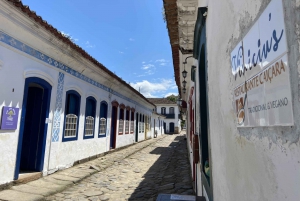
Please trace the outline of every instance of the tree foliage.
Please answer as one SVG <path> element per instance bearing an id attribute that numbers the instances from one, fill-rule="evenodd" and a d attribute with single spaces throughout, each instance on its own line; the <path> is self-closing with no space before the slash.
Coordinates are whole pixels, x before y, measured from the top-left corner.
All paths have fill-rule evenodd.
<path id="1" fill-rule="evenodd" d="M 176 102 L 178 98 L 178 96 L 176 96 L 172 94 L 172 95 L 166 97 L 167 99 L 171 101 Z"/>

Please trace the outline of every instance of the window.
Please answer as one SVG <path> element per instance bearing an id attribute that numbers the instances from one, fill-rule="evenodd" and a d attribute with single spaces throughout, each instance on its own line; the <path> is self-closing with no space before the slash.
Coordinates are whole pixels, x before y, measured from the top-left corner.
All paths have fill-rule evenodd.
<path id="1" fill-rule="evenodd" d="M 148 117 L 146 115 L 145 120 L 145 124 L 146 130 L 145 128 L 146 132 L 149 130 Z"/>
<path id="2" fill-rule="evenodd" d="M 94 136 L 95 119 L 96 109 L 96 99 L 92 97 L 88 97 L 86 100 L 86 104 L 85 119 L 84 137 L 84 139 L 93 138 Z"/>
<path id="3" fill-rule="evenodd" d="M 128 134 L 129 132 L 129 117 L 130 107 L 127 107 L 126 110 L 125 125 L 125 134 Z"/>
<path id="4" fill-rule="evenodd" d="M 140 114 L 139 121 L 139 133 L 143 132 L 142 131 L 142 114 Z"/>
<path id="5" fill-rule="evenodd" d="M 144 114 L 142 117 L 142 123 L 141 121 L 142 125 L 142 132 L 143 134 L 145 130 L 144 129 L 144 124 L 145 126 L 144 121 Z"/>
<path id="6" fill-rule="evenodd" d="M 64 131 L 63 137 L 62 141 L 66 141 L 77 140 L 78 134 L 78 127 L 80 111 L 80 101 L 81 97 L 78 92 L 74 91 L 75 90 L 71 90 L 66 92 L 65 114 Z"/>
<path id="7" fill-rule="evenodd" d="M 106 135 L 107 118 L 107 116 L 108 104 L 104 101 L 102 101 L 100 105 L 100 112 L 99 129 L 99 137 L 105 137 Z"/>
<path id="8" fill-rule="evenodd" d="M 174 107 L 170 107 L 169 110 L 169 114 L 174 114 Z"/>
<path id="9" fill-rule="evenodd" d="M 130 129 L 130 133 L 134 133 L 134 111 L 131 111 L 131 116 Z"/>
<path id="10" fill-rule="evenodd" d="M 119 135 L 123 134 L 124 132 L 124 109 L 125 107 L 122 103 L 120 106 L 119 121 Z"/>
<path id="11" fill-rule="evenodd" d="M 161 109 L 161 114 L 166 114 L 166 109 L 167 108 L 163 107 Z"/>

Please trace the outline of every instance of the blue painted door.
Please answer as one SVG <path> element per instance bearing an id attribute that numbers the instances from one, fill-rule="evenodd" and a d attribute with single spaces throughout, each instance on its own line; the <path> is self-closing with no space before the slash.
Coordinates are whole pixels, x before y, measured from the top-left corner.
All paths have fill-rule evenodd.
<path id="1" fill-rule="evenodd" d="M 174 123 L 172 121 L 169 125 L 169 129 L 170 127 L 169 131 L 170 133 L 174 133 Z"/>
<path id="2" fill-rule="evenodd" d="M 21 156 L 20 170 L 27 171 L 39 171 L 38 164 L 39 162 L 37 156 L 40 150 L 41 146 L 40 136 L 43 131 L 44 123 L 45 125 L 45 120 L 40 119 L 43 115 L 43 99 L 44 89 L 36 87 L 29 87 L 28 91 L 28 95 L 26 109 L 25 123 L 23 137 Z"/>
<path id="3" fill-rule="evenodd" d="M 42 171 L 43 169 L 45 150 L 47 131 L 47 124 L 44 122 L 49 115 L 49 109 L 51 93 L 52 88 L 50 84 L 43 80 L 39 78 L 27 78 L 25 82 L 23 103 L 22 110 L 20 129 L 18 145 L 15 172 L 14 179 L 18 179 L 19 172 L 28 171 Z"/>

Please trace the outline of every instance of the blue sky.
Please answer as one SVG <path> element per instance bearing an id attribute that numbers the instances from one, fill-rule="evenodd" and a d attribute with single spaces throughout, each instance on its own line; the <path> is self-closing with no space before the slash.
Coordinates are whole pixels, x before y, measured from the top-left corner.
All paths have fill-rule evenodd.
<path id="1" fill-rule="evenodd" d="M 22 0 L 23 4 L 27 5 L 45 20 L 60 31 L 72 37 L 73 41 L 84 49 L 93 57 L 109 69 L 142 93 L 145 97 L 164 97 L 172 93 L 177 95 L 178 91 L 174 79 L 174 74 L 171 51 L 166 24 L 163 20 L 162 10 L 163 6 L 163 0 L 92 0 L 47 0 L 42 1 L 38 0 Z"/>

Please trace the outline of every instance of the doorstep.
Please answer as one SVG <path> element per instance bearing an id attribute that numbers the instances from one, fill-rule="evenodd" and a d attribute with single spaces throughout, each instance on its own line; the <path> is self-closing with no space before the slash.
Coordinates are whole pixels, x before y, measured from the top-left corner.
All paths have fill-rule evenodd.
<path id="1" fill-rule="evenodd" d="M 24 173 L 20 173 L 19 176 L 18 180 L 13 181 L 13 182 L 15 185 L 28 183 L 28 182 L 36 180 L 42 177 L 42 172 L 28 172 Z"/>
<path id="2" fill-rule="evenodd" d="M 171 194 L 159 194 L 156 200 L 157 201 L 206 201 L 205 197 L 201 196 L 187 195 Z"/>

